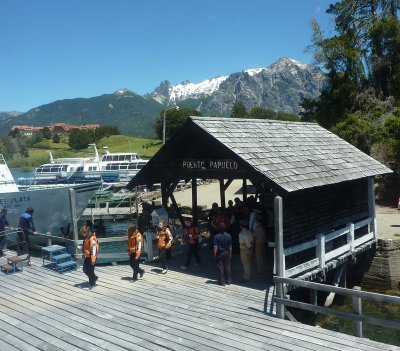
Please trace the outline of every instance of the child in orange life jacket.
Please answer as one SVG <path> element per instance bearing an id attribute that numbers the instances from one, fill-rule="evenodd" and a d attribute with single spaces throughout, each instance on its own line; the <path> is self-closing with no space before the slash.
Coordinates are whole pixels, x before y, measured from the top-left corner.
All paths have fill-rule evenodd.
<path id="1" fill-rule="evenodd" d="M 182 239 L 184 245 L 186 245 L 187 251 L 188 249 L 185 265 L 181 266 L 181 269 L 187 269 L 190 264 L 192 255 L 194 255 L 196 259 L 196 265 L 198 265 L 202 262 L 197 252 L 200 233 L 199 227 L 195 226 L 193 220 L 185 220 L 185 228 L 183 228 Z"/>
<path id="2" fill-rule="evenodd" d="M 128 251 L 130 255 L 129 259 L 129 263 L 133 271 L 133 278 L 132 282 L 135 282 L 138 278 L 138 273 L 141 279 L 145 271 L 139 267 L 139 261 L 143 247 L 143 237 L 139 230 L 137 229 L 136 224 L 132 226 L 128 227 L 127 233 L 128 235 Z"/>
<path id="3" fill-rule="evenodd" d="M 82 257 L 84 260 L 83 268 L 83 272 L 88 276 L 90 285 L 89 289 L 96 285 L 96 282 L 98 278 L 95 274 L 94 270 L 98 254 L 99 246 L 98 241 L 94 232 L 92 233 L 89 226 L 85 225 L 79 231 L 80 235 L 84 236 L 83 247 L 83 253 Z"/>
<path id="4" fill-rule="evenodd" d="M 168 270 L 167 261 L 170 257 L 170 251 L 172 246 L 173 238 L 173 237 L 170 230 L 167 225 L 162 219 L 159 223 L 159 227 L 157 229 L 157 234 L 159 254 L 160 259 L 162 263 L 162 267 L 163 269 L 161 273 L 166 274 Z"/>

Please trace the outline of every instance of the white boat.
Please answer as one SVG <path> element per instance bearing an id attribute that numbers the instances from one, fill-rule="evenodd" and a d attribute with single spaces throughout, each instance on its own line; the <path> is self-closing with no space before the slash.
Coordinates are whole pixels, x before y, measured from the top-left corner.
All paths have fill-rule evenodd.
<path id="1" fill-rule="evenodd" d="M 62 236 L 68 227 L 73 228 L 73 222 L 80 218 L 88 203 L 100 186 L 102 182 L 96 182 L 77 185 L 72 185 L 57 187 L 49 187 L 35 188 L 30 190 L 20 191 L 4 159 L 3 155 L 0 154 L 0 208 L 6 208 L 8 212 L 7 219 L 11 226 L 16 227 L 18 226 L 20 216 L 28 207 L 32 207 L 34 210 L 33 218 L 36 229 L 39 233 L 50 234 L 56 236 Z"/>
<path id="2" fill-rule="evenodd" d="M 94 149 L 94 156 L 91 158 L 61 158 L 53 159 L 50 152 L 50 163 L 44 164 L 36 168 L 34 173 L 34 177 L 30 178 L 18 178 L 18 184 L 23 185 L 65 183 L 81 183 L 97 181 L 114 182 L 129 182 L 148 161 L 141 159 L 137 153 L 110 153 L 108 152 L 104 155 L 100 156 L 95 144 L 90 144 Z"/>

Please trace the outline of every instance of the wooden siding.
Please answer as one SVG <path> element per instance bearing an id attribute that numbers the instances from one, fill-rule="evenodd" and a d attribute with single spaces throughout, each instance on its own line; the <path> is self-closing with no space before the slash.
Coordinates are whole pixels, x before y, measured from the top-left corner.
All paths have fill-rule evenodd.
<path id="1" fill-rule="evenodd" d="M 364 218 L 368 217 L 368 207 L 367 188 L 368 184 L 367 179 L 342 183 L 321 188 L 310 189 L 302 192 L 291 193 L 283 197 L 283 218 L 284 246 L 288 247 L 317 238 L 316 235 L 331 231 L 345 225 L 349 222 L 359 221 Z"/>

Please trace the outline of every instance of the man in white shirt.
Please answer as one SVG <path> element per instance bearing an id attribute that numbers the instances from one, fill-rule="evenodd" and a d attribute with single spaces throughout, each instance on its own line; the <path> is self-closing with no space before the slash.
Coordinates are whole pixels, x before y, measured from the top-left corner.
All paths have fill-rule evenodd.
<path id="1" fill-rule="evenodd" d="M 240 220 L 240 226 L 241 230 L 239 234 L 239 238 L 240 254 L 242 264 L 244 273 L 243 277 L 243 281 L 247 282 L 250 281 L 251 275 L 251 260 L 253 249 L 253 235 L 251 231 L 247 227 L 248 223 L 244 220 Z"/>

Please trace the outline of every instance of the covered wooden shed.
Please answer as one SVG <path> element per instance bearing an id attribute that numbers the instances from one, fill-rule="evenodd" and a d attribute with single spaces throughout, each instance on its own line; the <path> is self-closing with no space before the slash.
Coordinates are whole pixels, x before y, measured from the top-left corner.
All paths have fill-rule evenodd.
<path id="1" fill-rule="evenodd" d="M 264 199 L 272 199 L 275 221 L 275 241 L 278 240 L 279 264 L 283 270 L 283 276 L 295 276 L 314 269 L 327 269 L 329 261 L 342 257 L 354 256 L 358 249 L 362 250 L 373 245 L 376 239 L 374 190 L 373 177 L 393 172 L 390 169 L 317 124 L 268 120 L 201 117 L 190 117 L 185 123 L 146 165 L 128 185 L 131 190 L 138 185 L 161 183 L 163 204 L 166 205 L 169 197 L 176 208 L 173 192 L 180 179 L 192 180 L 193 208 L 195 220 L 197 204 L 196 179 L 216 179 L 220 180 L 221 206 L 225 204 L 224 192 L 234 179 L 242 179 L 245 186 L 249 180 Z"/>

